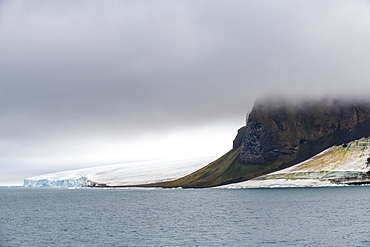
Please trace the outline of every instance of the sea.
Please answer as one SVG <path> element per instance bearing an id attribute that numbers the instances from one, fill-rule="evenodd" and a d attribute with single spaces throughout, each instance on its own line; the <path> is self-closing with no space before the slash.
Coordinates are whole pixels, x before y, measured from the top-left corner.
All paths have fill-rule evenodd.
<path id="1" fill-rule="evenodd" d="M 31 247 L 46 246 L 203 246 L 370 246 L 370 187 L 343 187 L 308 188 L 240 189 L 141 189 L 137 188 L 115 189 L 99 189 L 95 188 L 75 189 L 35 188 L 0 188 L 0 246 L 8 247 L 23 246 Z"/>

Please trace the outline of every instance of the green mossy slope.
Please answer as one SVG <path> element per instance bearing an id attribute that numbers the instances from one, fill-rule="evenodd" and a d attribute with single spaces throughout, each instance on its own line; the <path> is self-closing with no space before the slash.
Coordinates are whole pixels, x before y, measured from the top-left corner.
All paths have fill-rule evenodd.
<path id="1" fill-rule="evenodd" d="M 218 159 L 214 161 L 208 165 L 193 173 L 177 180 L 166 183 L 161 186 L 164 187 L 193 187 L 191 188 L 209 187 L 232 182 L 237 181 L 241 170 L 246 167 L 242 164 L 238 162 L 238 157 L 240 153 L 240 146 L 238 149 L 230 151 Z M 248 167 L 248 169 L 253 170 L 253 167 Z"/>
<path id="2" fill-rule="evenodd" d="M 278 167 L 284 162 L 282 161 L 276 162 L 268 166 L 264 165 L 254 164 L 246 164 L 240 163 L 238 158 L 240 153 L 240 147 L 230 151 L 218 159 L 214 161 L 208 165 L 195 172 L 177 180 L 161 184 L 160 187 L 172 187 L 195 188 L 199 188 L 210 187 L 232 183 L 243 181 L 254 178 L 279 169 Z"/>

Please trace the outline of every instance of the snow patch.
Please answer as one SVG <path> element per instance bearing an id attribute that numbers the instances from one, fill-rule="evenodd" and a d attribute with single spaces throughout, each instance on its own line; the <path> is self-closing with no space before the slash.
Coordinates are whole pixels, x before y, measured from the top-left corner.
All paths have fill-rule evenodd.
<path id="1" fill-rule="evenodd" d="M 218 188 L 262 188 L 305 187 L 316 187 L 339 186 L 344 186 L 350 184 L 370 184 L 370 178 L 369 174 L 370 168 L 370 138 L 361 138 L 361 139 L 345 144 L 329 148 L 309 159 L 296 165 L 246 181 L 222 186 Z"/>

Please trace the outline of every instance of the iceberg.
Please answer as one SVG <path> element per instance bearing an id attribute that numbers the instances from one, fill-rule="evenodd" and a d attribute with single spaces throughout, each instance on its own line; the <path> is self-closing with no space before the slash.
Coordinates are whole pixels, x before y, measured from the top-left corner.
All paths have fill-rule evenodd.
<path id="1" fill-rule="evenodd" d="M 130 186 L 135 186 L 162 182 L 171 181 L 189 174 L 203 167 L 215 159 L 215 157 L 202 157 L 204 158 L 184 159 L 176 159 L 158 160 L 135 162 L 86 168 L 47 174 L 24 179 L 23 187 L 54 187 L 58 188 L 69 187 L 107 187 Z"/>

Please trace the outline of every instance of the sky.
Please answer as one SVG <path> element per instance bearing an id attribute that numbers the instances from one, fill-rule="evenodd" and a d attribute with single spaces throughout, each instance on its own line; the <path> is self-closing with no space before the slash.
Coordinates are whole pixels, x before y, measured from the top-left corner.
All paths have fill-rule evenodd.
<path id="1" fill-rule="evenodd" d="M 370 89 L 370 1 L 320 0 L 252 0 L 246 1 L 186 0 L 112 0 L 108 1 L 86 0 L 57 1 L 37 0 L 0 0 L 0 185 L 21 185 L 24 178 L 64 170 L 140 160 L 221 155 L 231 149 L 238 128 L 242 127 L 257 98 L 279 95 L 290 97 L 325 97 L 329 95 L 365 95 Z"/>

